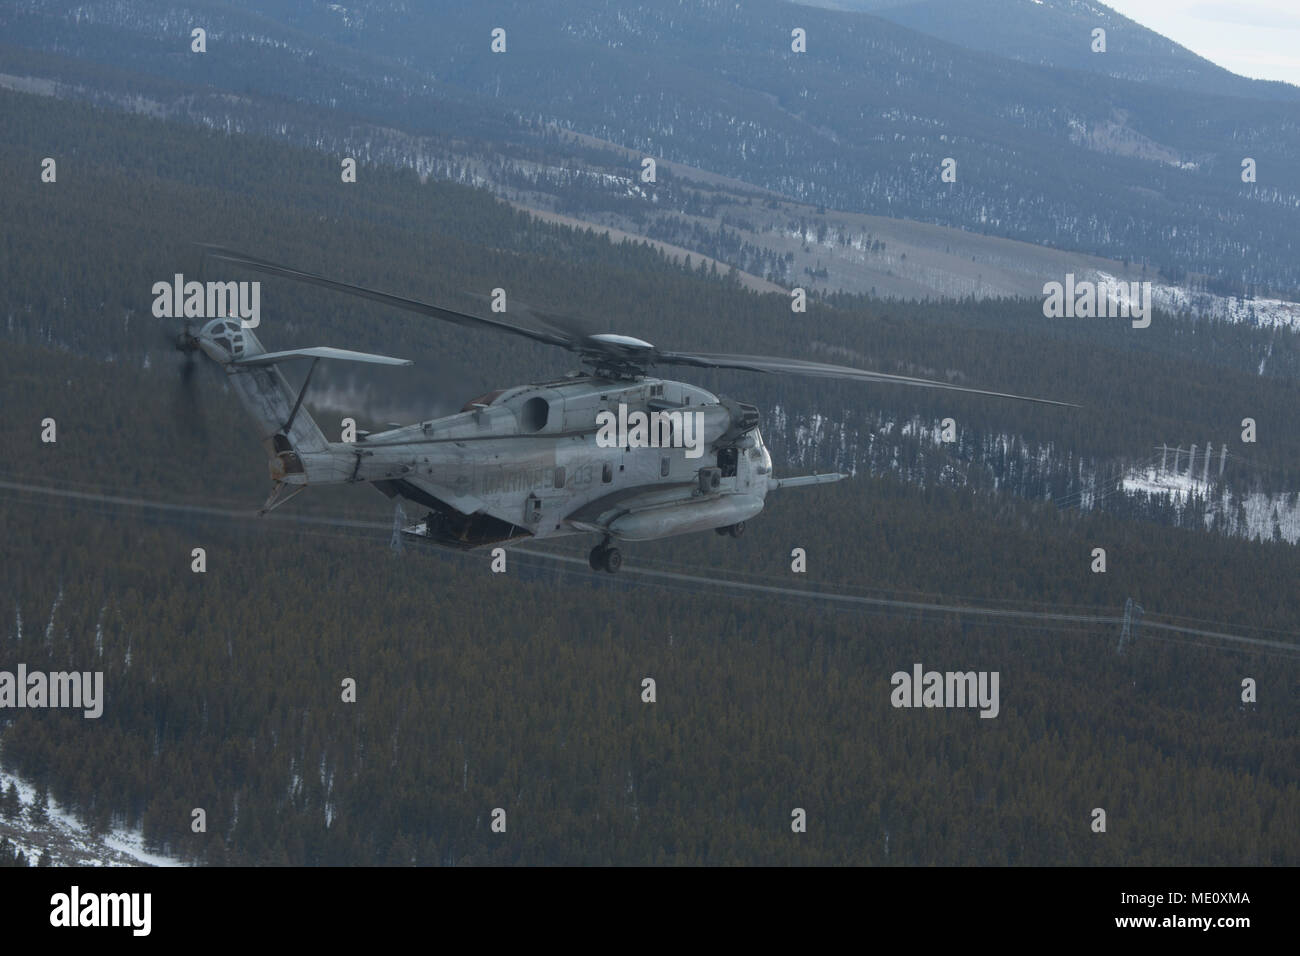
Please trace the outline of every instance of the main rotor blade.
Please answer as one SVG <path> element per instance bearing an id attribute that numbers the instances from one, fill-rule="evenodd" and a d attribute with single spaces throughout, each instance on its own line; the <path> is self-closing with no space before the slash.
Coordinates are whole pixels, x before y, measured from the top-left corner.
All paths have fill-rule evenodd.
<path id="1" fill-rule="evenodd" d="M 951 383 L 803 360 L 762 356 L 713 353 L 660 352 L 654 357 L 655 364 L 686 365 L 695 367 L 733 369 L 767 373 L 779 373 L 865 382 L 895 384 L 963 392 L 1056 406 L 1078 408 L 1078 404 L 956 385 Z"/>
<path id="2" fill-rule="evenodd" d="M 301 281 L 412 312 L 437 318 L 464 327 L 482 327 L 517 335 L 545 344 L 574 350 L 575 344 L 571 338 L 562 333 L 539 331 L 492 319 L 448 309 L 413 299 L 396 295 L 333 279 L 285 266 L 241 252 L 210 244 L 199 244 L 206 254 L 216 259 L 244 266 L 256 271 Z"/>
<path id="3" fill-rule="evenodd" d="M 510 314 L 515 317 L 530 321 L 567 339 L 574 345 L 586 339 L 592 334 L 592 329 L 575 318 L 542 311 L 520 302 L 518 298 L 511 297 Z M 467 293 L 470 297 L 482 302 L 491 302 L 491 296 L 481 293 Z"/>

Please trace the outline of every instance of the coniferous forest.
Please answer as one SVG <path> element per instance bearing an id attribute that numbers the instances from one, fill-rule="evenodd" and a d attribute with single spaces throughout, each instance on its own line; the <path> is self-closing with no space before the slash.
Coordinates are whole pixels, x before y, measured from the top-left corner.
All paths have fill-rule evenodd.
<path id="1" fill-rule="evenodd" d="M 1294 333 L 1161 316 L 1139 337 L 1124 323 L 1048 323 L 1037 300 L 890 302 L 849 295 L 813 298 L 806 314 L 791 314 L 788 296 L 746 290 L 732 275 L 672 260 L 652 247 L 540 221 L 478 190 L 372 164 L 342 189 L 336 158 L 264 138 L 188 127 L 90 105 L 0 90 L 0 397 L 0 523 L 0 669 L 104 671 L 104 713 L 0 709 L 0 761 L 98 830 L 139 826 L 151 850 L 199 864 L 449 864 L 1294 865 L 1300 862 L 1300 663 L 1294 650 L 1139 628 L 1119 654 L 1116 617 L 1131 598 L 1153 619 L 1293 646 L 1300 615 L 1300 548 L 1228 534 L 1194 505 L 1111 493 L 1115 479 L 1164 443 L 1235 442 L 1224 489 L 1284 493 L 1300 484 L 1300 341 Z M 262 450 L 229 388 L 200 367 L 194 392 L 182 387 L 174 324 L 150 314 L 152 283 L 200 268 L 194 241 L 220 242 L 341 278 L 473 312 L 500 285 L 518 302 L 672 347 L 798 356 L 1077 402 L 1081 409 L 1031 407 L 950 393 L 711 372 L 684 378 L 758 406 L 778 475 L 842 468 L 852 480 L 773 496 L 739 541 L 704 533 L 628 547 L 628 573 L 613 578 L 587 570 L 584 544 L 564 542 L 511 553 L 506 574 L 491 573 L 486 554 L 390 549 L 391 503 L 367 488 L 313 489 L 269 517 L 252 516 L 269 489 Z M 507 337 L 467 331 L 277 280 L 266 280 L 259 334 L 270 348 L 329 345 L 414 358 L 411 369 L 321 369 L 306 404 L 331 439 L 346 415 L 368 428 L 451 413 L 476 394 L 569 371 L 571 357 Z M 1000 714 L 892 707 L 891 675 L 918 662 L 930 669 L 1000 673 Z M 1079 615 L 1075 622 L 1003 618 L 816 599 L 809 591 Z M 961 441 L 938 445 L 914 426 L 955 418 Z M 59 156 L 57 183 L 39 179 L 44 156 Z M 1242 418 L 1255 419 L 1261 440 L 1240 444 Z M 807 810 L 807 833 L 791 833 L 791 809 Z M 801 593 L 728 589 L 726 579 Z M 1108 813 L 1106 834 L 1089 829 L 1095 807 Z M 507 811 L 507 835 L 490 829 L 494 809 Z M 26 861 L 0 841 L 0 866 Z M 791 572 L 794 548 L 807 552 L 807 572 Z M 1091 569 L 1095 547 L 1109 555 L 1105 574 Z M 44 420 L 57 423 L 57 442 L 41 441 Z M 193 548 L 205 549 L 206 571 L 192 571 Z"/>

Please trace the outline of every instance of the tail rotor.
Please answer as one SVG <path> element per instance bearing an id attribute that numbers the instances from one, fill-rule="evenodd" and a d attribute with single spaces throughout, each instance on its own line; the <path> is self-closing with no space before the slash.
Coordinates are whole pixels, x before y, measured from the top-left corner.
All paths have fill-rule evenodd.
<path id="1" fill-rule="evenodd" d="M 198 362 L 196 354 L 200 349 L 191 324 L 187 323 L 179 334 L 168 335 L 170 347 L 182 355 L 177 371 L 176 390 L 172 404 L 178 431 L 189 435 L 204 445 L 207 440 L 207 428 L 199 398 L 196 377 Z"/>

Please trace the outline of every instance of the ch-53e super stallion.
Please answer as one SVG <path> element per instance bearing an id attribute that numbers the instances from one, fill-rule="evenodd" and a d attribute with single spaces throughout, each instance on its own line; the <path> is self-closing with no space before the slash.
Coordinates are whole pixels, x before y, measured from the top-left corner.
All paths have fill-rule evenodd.
<path id="1" fill-rule="evenodd" d="M 641 339 L 611 332 L 591 334 L 561 316 L 529 312 L 534 328 L 460 312 L 304 272 L 221 247 L 204 246 L 206 256 L 272 275 L 295 279 L 468 327 L 504 332 L 577 353 L 585 370 L 566 379 L 500 389 L 468 402 L 458 414 L 359 436 L 355 442 L 329 442 L 302 404 L 314 370 L 321 359 L 410 366 L 407 360 L 323 346 L 269 352 L 239 318 L 215 318 L 184 330 L 175 342 L 190 363 L 198 350 L 218 364 L 259 429 L 275 485 L 261 513 L 272 510 L 310 485 L 368 483 L 390 498 L 413 502 L 428 513 L 422 522 L 403 528 L 403 534 L 459 549 L 577 534 L 600 536 L 588 559 L 593 570 L 617 571 L 623 562 L 615 542 L 647 540 L 709 529 L 736 537 L 763 508 L 769 491 L 834 482 L 848 476 L 836 473 L 777 478 L 760 432 L 757 407 L 720 397 L 698 386 L 651 375 L 656 367 L 732 369 L 936 388 L 1069 407 L 1069 403 L 999 393 L 929 380 L 797 359 L 662 350 Z M 277 365 L 307 358 L 313 363 L 296 394 Z"/>

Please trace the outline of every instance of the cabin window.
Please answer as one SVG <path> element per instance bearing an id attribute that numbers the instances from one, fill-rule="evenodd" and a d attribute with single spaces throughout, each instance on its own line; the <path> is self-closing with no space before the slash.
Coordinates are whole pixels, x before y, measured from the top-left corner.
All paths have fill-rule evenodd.
<path id="1" fill-rule="evenodd" d="M 566 468 L 562 466 L 560 467 L 556 467 L 554 471 L 554 487 L 557 489 L 561 489 L 565 487 L 566 481 Z"/>
<path id="2" fill-rule="evenodd" d="M 613 471 L 611 463 L 604 463 L 602 471 L 602 483 L 610 483 L 613 479 Z"/>

